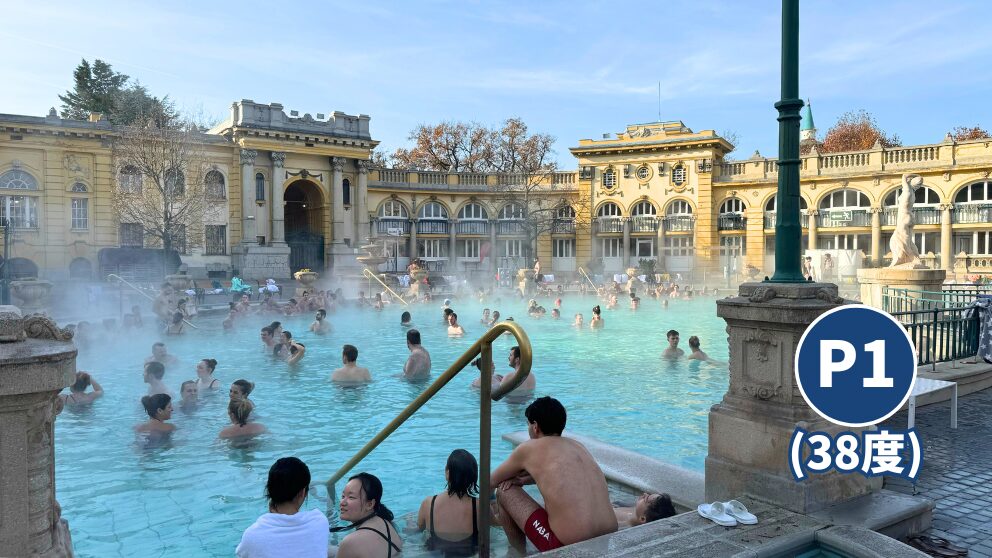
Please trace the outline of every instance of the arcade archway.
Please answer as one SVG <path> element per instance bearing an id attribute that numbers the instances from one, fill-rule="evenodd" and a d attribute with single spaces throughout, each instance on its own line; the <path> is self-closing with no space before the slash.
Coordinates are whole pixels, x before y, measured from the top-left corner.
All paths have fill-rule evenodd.
<path id="1" fill-rule="evenodd" d="M 290 257 L 290 271 L 294 272 L 306 268 L 316 271 L 323 271 L 325 267 L 324 244 L 324 218 L 325 208 L 324 197 L 318 185 L 306 180 L 299 180 L 286 187 L 283 197 L 285 203 L 284 216 L 285 238 L 291 250 Z"/>

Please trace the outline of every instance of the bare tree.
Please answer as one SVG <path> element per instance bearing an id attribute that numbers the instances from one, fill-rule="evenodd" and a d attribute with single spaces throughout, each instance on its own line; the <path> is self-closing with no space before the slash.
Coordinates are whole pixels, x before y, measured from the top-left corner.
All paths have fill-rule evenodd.
<path id="1" fill-rule="evenodd" d="M 140 226 L 142 236 L 152 239 L 152 244 L 161 246 L 167 253 L 175 248 L 181 253 L 190 247 L 199 245 L 204 237 L 204 223 L 216 213 L 225 211 L 223 203 L 215 203 L 210 199 L 222 197 L 224 192 L 217 192 L 206 184 L 207 159 L 196 123 L 189 122 L 167 128 L 152 125 L 123 127 L 113 145 L 115 169 L 118 173 L 118 185 L 113 190 L 112 204 L 119 223 Z"/>
<path id="2" fill-rule="evenodd" d="M 421 124 L 411 132 L 408 138 L 415 143 L 411 149 L 399 148 L 392 155 L 393 163 L 399 168 L 430 170 L 449 172 L 485 172 L 486 167 L 490 130 L 474 122 L 461 122 L 445 121 L 435 125 Z"/>

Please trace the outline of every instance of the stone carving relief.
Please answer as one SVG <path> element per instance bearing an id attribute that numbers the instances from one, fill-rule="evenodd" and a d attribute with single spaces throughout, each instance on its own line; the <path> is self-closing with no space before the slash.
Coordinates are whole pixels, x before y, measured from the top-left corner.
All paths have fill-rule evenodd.
<path id="1" fill-rule="evenodd" d="M 84 165 L 76 155 L 72 154 L 65 154 L 63 160 L 63 166 L 68 173 L 77 177 L 82 177 L 89 178 L 90 175 L 88 165 Z"/>
<path id="2" fill-rule="evenodd" d="M 270 156 L 272 160 L 274 166 L 279 167 L 284 166 L 286 156 L 286 152 L 271 152 Z"/>
<path id="3" fill-rule="evenodd" d="M 345 159 L 341 157 L 331 157 L 332 171 L 339 172 L 343 171 Z"/>
<path id="4" fill-rule="evenodd" d="M 816 296 L 817 299 L 826 301 L 827 302 L 835 304 L 841 304 L 845 302 L 844 298 L 836 295 L 836 294 L 825 288 L 822 288 L 817 291 Z"/>
<path id="5" fill-rule="evenodd" d="M 742 342 L 744 374 L 738 387 L 740 393 L 762 400 L 768 400 L 780 395 L 782 386 L 778 376 L 781 350 L 781 342 L 771 334 L 763 330 L 749 330 Z"/>
<path id="6" fill-rule="evenodd" d="M 358 160 L 357 163 L 358 170 L 360 174 L 368 174 L 369 171 L 373 166 L 372 162 L 368 160 Z"/>
<path id="7" fill-rule="evenodd" d="M 73 337 L 73 331 L 67 328 L 61 328 L 52 320 L 46 316 L 39 314 L 33 314 L 22 319 L 22 326 L 28 338 L 61 341 L 71 341 Z"/>
<path id="8" fill-rule="evenodd" d="M 240 161 L 241 165 L 254 165 L 255 160 L 257 155 L 257 151 L 252 149 L 242 149 L 240 152 Z"/>
<path id="9" fill-rule="evenodd" d="M 758 287 L 749 297 L 749 301 L 754 303 L 767 302 L 777 297 L 777 294 L 773 287 Z"/>

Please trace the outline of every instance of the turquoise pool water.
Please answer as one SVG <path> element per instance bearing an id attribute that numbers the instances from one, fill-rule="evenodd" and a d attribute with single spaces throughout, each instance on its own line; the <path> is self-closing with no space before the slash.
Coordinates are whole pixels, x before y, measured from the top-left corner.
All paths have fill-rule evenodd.
<path id="1" fill-rule="evenodd" d="M 201 329 L 164 341 L 183 364 L 167 372 L 165 382 L 176 394 L 182 381 L 195 378 L 194 365 L 200 358 L 216 358 L 221 391 L 201 397 L 200 407 L 187 414 L 177 406 L 172 422 L 178 427 L 170 442 L 151 447 L 137 441 L 131 427 L 146 418 L 138 400 L 146 392 L 141 365 L 157 336 L 151 332 L 119 334 L 80 352 L 78 368 L 93 373 L 107 393 L 90 408 L 65 410 L 56 421 L 58 498 L 70 525 L 78 556 L 231 555 L 243 532 L 267 508 L 262 495 L 268 468 L 276 458 L 294 454 L 308 463 L 316 482 L 322 482 L 425 387 L 396 378 L 406 358 L 405 330 L 398 325 L 402 308 L 395 305 L 382 312 L 348 309 L 329 316 L 335 331 L 322 339 L 306 331 L 311 316 L 282 319 L 284 327 L 307 346 L 307 356 L 293 368 L 264 354 L 257 330 L 273 317 L 246 318 L 233 333 L 223 333 L 216 320 L 200 320 Z M 485 304 L 522 323 L 533 342 L 538 395 L 550 394 L 562 401 L 569 412 L 567 430 L 588 435 L 700 472 L 706 455 L 707 412 L 727 388 L 727 367 L 660 359 L 666 330 L 678 329 L 685 347 L 689 336 L 697 334 L 712 357 L 727 361 L 726 333 L 713 299 L 673 300 L 667 309 L 649 298 L 637 313 L 625 308 L 604 312 L 606 326 L 601 332 L 571 327 L 572 315 L 581 311 L 588 321 L 595 298 L 574 296 L 564 299 L 562 321 L 527 319 L 524 302 L 515 299 Z M 444 462 L 451 450 L 462 446 L 478 456 L 478 400 L 470 386 L 475 369 L 467 369 L 358 467 L 378 475 L 385 485 L 384 503 L 399 516 L 416 510 L 422 498 L 444 488 Z M 410 309 L 433 360 L 435 378 L 482 333 L 480 303 L 457 301 L 454 305 L 468 334 L 463 339 L 448 338 L 440 319 L 440 304 Z M 255 381 L 256 419 L 271 431 L 250 443 L 234 444 L 216 438 L 226 424 L 227 386 L 238 377 Z M 375 382 L 359 388 L 339 388 L 328 383 L 329 373 L 340 364 L 340 348 L 345 342 L 359 346 L 359 363 L 370 368 Z M 511 450 L 498 435 L 525 428 L 524 405 L 499 402 L 493 408 L 493 465 L 498 464 Z M 493 350 L 498 372 L 505 373 L 511 339 L 502 339 Z M 326 508 L 320 493 L 309 500 L 307 507 Z M 407 536 L 411 551 L 421 537 Z"/>

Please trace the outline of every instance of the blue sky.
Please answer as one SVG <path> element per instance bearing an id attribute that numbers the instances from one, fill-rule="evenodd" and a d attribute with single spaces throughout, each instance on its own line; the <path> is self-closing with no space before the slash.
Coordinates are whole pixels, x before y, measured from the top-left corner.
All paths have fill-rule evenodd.
<path id="1" fill-rule="evenodd" d="M 169 95 L 181 107 L 221 119 L 233 100 L 246 98 L 311 113 L 343 112 L 371 114 L 373 135 L 388 151 L 407 144 L 406 135 L 417 124 L 457 118 L 495 124 L 510 116 L 521 116 L 532 130 L 554 134 L 561 167 L 575 168 L 568 149 L 580 139 L 623 130 L 627 124 L 658 120 L 658 84 L 660 80 L 662 120 L 680 119 L 695 130 L 736 131 L 740 138 L 736 157 L 746 158 L 756 149 L 771 157 L 778 150 L 775 102 L 779 97 L 779 1 L 513 2 L 181 2 L 5 2 L 1 6 L 7 22 L 0 31 L 5 53 L 0 59 L 0 112 L 43 116 L 71 84 L 72 71 L 82 58 L 101 58 L 145 84 L 155 95 Z M 899 134 L 905 144 L 938 143 L 949 129 L 960 124 L 990 126 L 992 35 L 985 28 L 992 17 L 992 3 L 984 0 L 945 2 L 905 0 L 803 0 L 801 8 L 801 93 L 812 102 L 821 137 L 841 112 L 862 107 L 873 113 L 886 131 Z"/>

